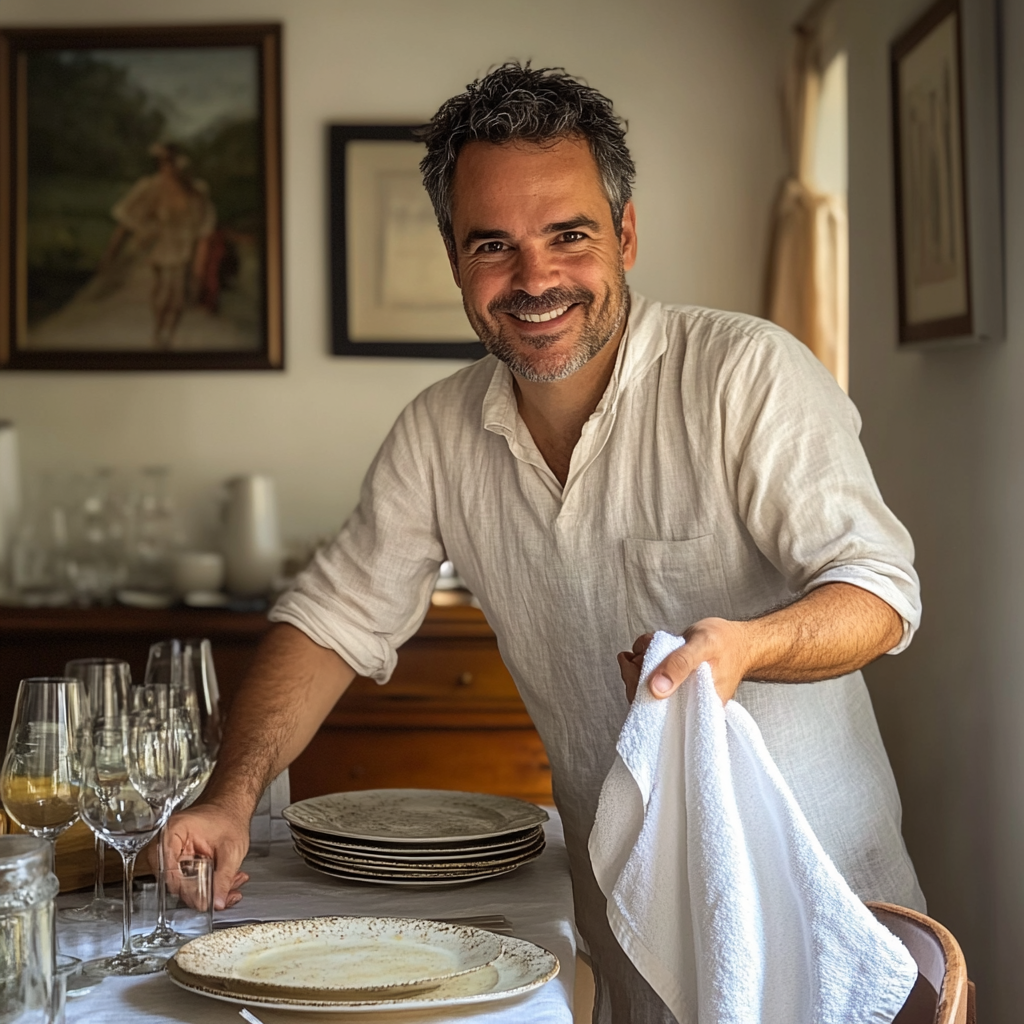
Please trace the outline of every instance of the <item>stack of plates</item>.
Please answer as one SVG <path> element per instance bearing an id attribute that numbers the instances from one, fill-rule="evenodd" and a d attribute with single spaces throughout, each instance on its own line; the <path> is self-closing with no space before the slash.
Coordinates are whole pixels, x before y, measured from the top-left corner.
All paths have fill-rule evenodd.
<path id="1" fill-rule="evenodd" d="M 285 808 L 284 815 L 290 826 L 296 851 L 310 867 L 329 875 L 351 881 L 394 886 L 428 886 L 457 885 L 504 875 L 539 857 L 544 848 L 543 822 L 549 817 L 543 809 L 524 801 L 493 795 L 440 790 L 384 789 L 331 794 L 301 801 Z"/>

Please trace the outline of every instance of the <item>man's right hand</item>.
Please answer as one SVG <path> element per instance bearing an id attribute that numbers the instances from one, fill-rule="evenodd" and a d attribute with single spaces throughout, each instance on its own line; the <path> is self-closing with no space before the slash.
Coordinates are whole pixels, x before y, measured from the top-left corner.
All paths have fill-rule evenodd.
<path id="1" fill-rule="evenodd" d="M 249 818 L 217 804 L 197 804 L 176 814 L 169 819 L 164 832 L 164 851 L 166 863 L 175 865 L 181 857 L 202 856 L 213 858 L 215 866 L 214 887 L 214 906 L 216 910 L 223 910 L 236 904 L 242 897 L 240 889 L 248 880 L 249 875 L 239 870 L 249 846 Z"/>

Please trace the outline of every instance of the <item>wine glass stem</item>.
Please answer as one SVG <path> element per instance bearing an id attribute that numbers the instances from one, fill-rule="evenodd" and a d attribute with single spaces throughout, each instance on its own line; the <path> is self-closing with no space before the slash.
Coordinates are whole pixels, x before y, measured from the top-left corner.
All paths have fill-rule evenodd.
<path id="1" fill-rule="evenodd" d="M 165 862 L 163 842 L 163 829 L 157 834 L 158 856 L 157 897 L 157 920 L 156 931 L 162 931 L 167 929 L 166 908 L 166 885 Z"/>
<path id="2" fill-rule="evenodd" d="M 94 901 L 100 902 L 104 900 L 105 896 L 104 882 L 105 868 L 105 845 L 102 839 L 98 835 L 94 835 L 94 845 L 96 856 L 96 864 L 94 890 Z"/>
<path id="3" fill-rule="evenodd" d="M 132 894 L 135 864 L 137 856 L 136 852 L 122 852 L 121 854 L 124 868 L 123 913 L 123 941 L 121 955 L 128 957 L 134 955 L 131 946 L 132 906 Z"/>

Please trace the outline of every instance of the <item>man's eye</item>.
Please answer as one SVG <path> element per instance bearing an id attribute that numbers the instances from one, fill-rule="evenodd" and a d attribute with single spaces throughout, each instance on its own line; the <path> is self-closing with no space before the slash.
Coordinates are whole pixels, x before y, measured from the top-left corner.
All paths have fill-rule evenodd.
<path id="1" fill-rule="evenodd" d="M 498 241 L 489 241 L 480 245 L 476 251 L 478 253 L 496 253 L 504 251 L 505 247 L 505 243 Z"/>
<path id="2" fill-rule="evenodd" d="M 561 241 L 566 242 L 577 242 L 585 240 L 588 236 L 584 233 L 579 231 L 570 231 L 563 233 L 560 237 Z"/>

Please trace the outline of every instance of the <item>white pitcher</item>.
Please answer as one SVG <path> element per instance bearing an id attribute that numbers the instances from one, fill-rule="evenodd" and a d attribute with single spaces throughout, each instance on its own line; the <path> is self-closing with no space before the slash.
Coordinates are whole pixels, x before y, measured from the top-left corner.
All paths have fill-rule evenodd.
<path id="1" fill-rule="evenodd" d="M 248 475 L 230 479 L 226 482 L 227 494 L 224 516 L 224 550 L 227 588 L 230 593 L 244 597 L 264 596 L 269 592 L 281 569 L 282 555 L 274 481 L 268 476 Z"/>

